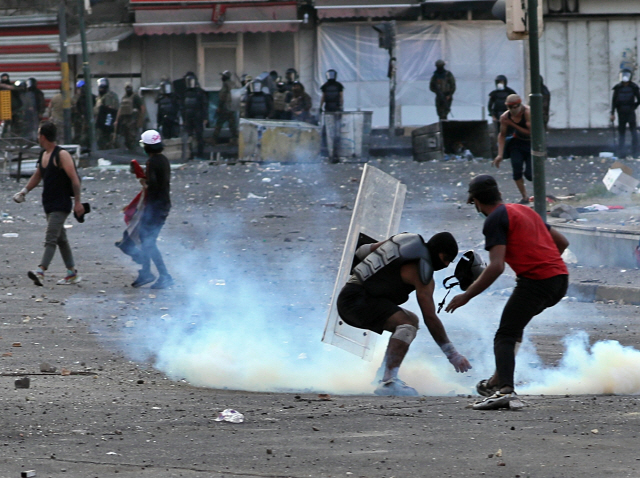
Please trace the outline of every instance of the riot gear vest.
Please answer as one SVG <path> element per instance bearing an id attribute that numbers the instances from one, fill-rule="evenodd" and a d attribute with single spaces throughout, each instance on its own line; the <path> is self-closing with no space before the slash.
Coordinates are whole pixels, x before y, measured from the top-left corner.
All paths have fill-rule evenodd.
<path id="1" fill-rule="evenodd" d="M 184 100 L 184 113 L 185 117 L 191 118 L 200 116 L 201 107 L 200 102 L 200 95 L 196 89 L 189 89 L 185 91 Z"/>
<path id="2" fill-rule="evenodd" d="M 175 103 L 172 97 L 168 95 L 163 95 L 158 98 L 158 114 L 160 118 L 165 118 L 171 120 L 175 120 L 177 115 L 176 113 Z"/>
<path id="3" fill-rule="evenodd" d="M 127 96 L 125 95 L 122 99 L 120 105 L 120 115 L 124 116 L 128 116 L 132 115 L 134 111 L 134 107 L 133 102 L 134 95 Z"/>
<path id="4" fill-rule="evenodd" d="M 417 262 L 421 282 L 428 285 L 433 278 L 433 269 L 429 249 L 420 234 L 402 233 L 391 237 L 381 245 L 377 249 L 366 256 L 353 270 L 353 274 L 371 295 L 388 298 L 398 304 L 403 303 L 408 299 L 408 295 L 414 290 L 413 286 L 403 283 L 400 276 L 400 268 L 408 262 Z"/>
<path id="5" fill-rule="evenodd" d="M 340 97 L 341 89 L 339 84 L 334 80 L 330 80 L 325 83 L 323 90 L 325 103 L 325 111 L 331 112 L 340 110 Z"/>
<path id="6" fill-rule="evenodd" d="M 505 102 L 507 97 L 511 94 L 515 94 L 515 91 L 510 88 L 506 87 L 502 90 L 496 89 L 490 93 L 490 102 L 491 104 L 490 109 L 490 113 L 498 118 L 504 113 L 507 109 Z"/>
<path id="7" fill-rule="evenodd" d="M 636 100 L 635 96 L 637 87 L 634 83 L 629 82 L 629 84 L 627 85 L 620 84 L 616 86 L 617 92 L 616 102 L 615 106 L 618 111 L 622 113 L 627 113 L 631 112 L 635 110 Z"/>
<path id="8" fill-rule="evenodd" d="M 249 118 L 263 119 L 267 117 L 269 112 L 267 101 L 267 97 L 262 93 L 255 93 L 249 96 L 250 103 L 249 108 Z"/>
<path id="9" fill-rule="evenodd" d="M 286 91 L 280 92 L 281 91 L 276 91 L 273 95 L 273 100 L 274 110 L 277 111 L 284 111 L 286 107 L 286 99 L 287 93 Z"/>

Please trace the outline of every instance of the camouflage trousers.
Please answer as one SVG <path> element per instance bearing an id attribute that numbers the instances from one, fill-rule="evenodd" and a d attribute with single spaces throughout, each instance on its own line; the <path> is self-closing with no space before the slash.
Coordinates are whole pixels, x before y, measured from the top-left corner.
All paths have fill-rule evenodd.
<path id="1" fill-rule="evenodd" d="M 118 124 L 118 134 L 122 135 L 124 139 L 125 146 L 130 150 L 135 150 L 137 146 L 140 139 L 139 132 L 137 125 L 137 117 L 133 115 L 128 115 L 126 116 L 120 116 Z"/>

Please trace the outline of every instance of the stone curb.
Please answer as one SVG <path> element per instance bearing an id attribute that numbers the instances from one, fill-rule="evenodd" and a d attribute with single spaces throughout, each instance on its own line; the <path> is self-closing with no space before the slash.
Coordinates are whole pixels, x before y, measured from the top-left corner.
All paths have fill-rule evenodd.
<path id="1" fill-rule="evenodd" d="M 599 301 L 613 301 L 626 304 L 640 305 L 640 288 L 628 286 L 619 286 L 603 285 L 590 283 L 570 282 L 567 295 L 575 297 L 580 301 L 588 302 Z"/>

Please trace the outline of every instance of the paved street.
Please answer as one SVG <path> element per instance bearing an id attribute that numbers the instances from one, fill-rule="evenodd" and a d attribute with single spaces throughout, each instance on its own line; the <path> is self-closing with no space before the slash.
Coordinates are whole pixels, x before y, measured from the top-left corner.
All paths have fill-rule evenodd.
<path id="1" fill-rule="evenodd" d="M 77 286 L 55 286 L 65 270 L 57 254 L 42 288 L 35 287 L 25 274 L 40 258 L 45 225 L 37 189 L 20 205 L 10 199 L 23 186 L 3 179 L 1 234 L 17 233 L 19 237 L 1 237 L 0 308 L 0 388 L 0 478 L 18 477 L 22 471 L 36 470 L 38 477 L 364 477 L 485 476 L 508 477 L 637 477 L 640 464 L 637 442 L 640 383 L 640 307 L 612 301 L 580 302 L 572 296 L 533 320 L 517 363 L 518 390 L 528 405 L 521 411 L 473 411 L 474 384 L 492 372 L 492 337 L 514 276 L 507 272 L 494 287 L 454 314 L 441 314 L 452 342 L 474 365 L 469 373 L 458 376 L 422 326 L 399 375 L 425 395 L 419 398 L 376 398 L 372 385 L 387 336 L 380 340 L 371 364 L 320 341 L 363 163 L 217 164 L 193 161 L 173 171 L 172 210 L 158 245 L 177 284 L 172 290 L 133 289 L 129 285 L 136 276 L 136 265 L 113 246 L 124 231 L 121 210 L 137 192 L 139 184 L 126 170 L 81 169 L 83 196 L 93 207 L 84 225 L 70 219 L 68 232 L 83 281 Z M 371 160 L 371 164 L 400 179 L 408 189 L 400 230 L 429 234 L 449 229 L 459 241 L 461 250 L 483 248 L 482 221 L 465 202 L 467 181 L 477 173 L 495 173 L 507 200 L 518 198 L 508 165 L 497 171 L 487 162 L 415 162 L 408 158 Z M 639 201 L 597 196 L 607 165 L 594 158 L 547 162 L 548 192 L 560 196 L 571 193 L 588 194 L 575 204 L 624 204 L 625 210 L 588 216 L 589 222 L 637 224 Z M 572 265 L 572 278 L 633 287 L 640 285 L 640 271 L 609 267 L 585 268 Z M 244 423 L 215 422 L 218 413 L 230 407 L 245 415 Z M 445 271 L 437 274 L 436 301 L 444 297 Z M 30 377 L 29 389 L 14 389 L 14 381 L 21 376 Z M 53 375 L 39 372 L 43 361 L 58 369 Z"/>

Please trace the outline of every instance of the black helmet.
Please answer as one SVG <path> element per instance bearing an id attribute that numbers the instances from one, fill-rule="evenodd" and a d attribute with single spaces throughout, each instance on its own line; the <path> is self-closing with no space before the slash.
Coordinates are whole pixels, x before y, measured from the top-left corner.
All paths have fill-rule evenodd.
<path id="1" fill-rule="evenodd" d="M 445 61 L 441 59 L 439 59 L 435 62 L 435 66 L 438 67 L 444 67 L 445 65 Z"/>
<path id="2" fill-rule="evenodd" d="M 479 277 L 486 267 L 486 265 L 480 256 L 473 250 L 464 252 L 457 264 L 453 276 L 450 276 L 443 280 L 443 285 L 446 290 L 447 288 L 447 293 L 443 299 L 438 305 L 438 314 L 440 312 L 445 303 L 447 297 L 450 291 L 454 286 L 458 285 L 465 292 L 471 284 Z M 459 282 L 448 283 L 451 279 L 457 279 Z"/>
<path id="3" fill-rule="evenodd" d="M 500 83 L 504 83 L 505 87 L 507 84 L 507 77 L 503 75 L 499 75 L 495 78 L 495 82 L 496 84 Z"/>
<path id="4" fill-rule="evenodd" d="M 297 71 L 293 68 L 290 68 L 286 70 L 285 76 L 288 81 L 292 82 L 298 79 L 298 75 Z"/>
<path id="5" fill-rule="evenodd" d="M 162 94 L 167 95 L 172 94 L 172 85 L 170 81 L 166 79 L 165 79 L 161 81 L 160 86 L 160 94 Z"/>
<path id="6" fill-rule="evenodd" d="M 31 77 L 27 79 L 26 84 L 26 85 L 28 89 L 35 88 L 37 87 L 37 82 L 36 78 L 32 77 Z"/>
<path id="7" fill-rule="evenodd" d="M 187 72 L 187 73 L 184 78 L 185 78 L 186 87 L 189 89 L 196 88 L 198 83 L 197 78 L 193 72 Z"/>
<path id="8" fill-rule="evenodd" d="M 220 73 L 222 81 L 225 81 L 231 78 L 232 74 L 229 70 L 224 70 L 224 71 Z"/>
<path id="9" fill-rule="evenodd" d="M 98 91 L 102 94 L 106 93 L 109 89 L 109 80 L 106 78 L 101 78 L 97 80 Z"/>
<path id="10" fill-rule="evenodd" d="M 326 72 L 326 76 L 327 80 L 337 80 L 337 75 L 338 77 L 337 71 L 334 69 L 330 69 Z"/>

